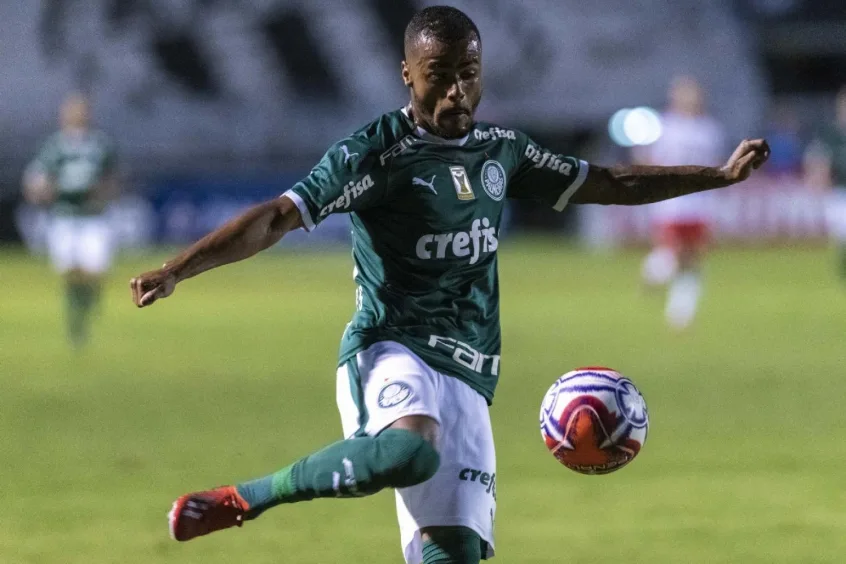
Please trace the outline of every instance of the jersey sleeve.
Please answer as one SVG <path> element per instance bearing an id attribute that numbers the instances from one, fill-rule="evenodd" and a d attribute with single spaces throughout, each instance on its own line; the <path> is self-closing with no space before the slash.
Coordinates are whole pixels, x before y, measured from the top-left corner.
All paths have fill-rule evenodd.
<path id="1" fill-rule="evenodd" d="M 516 147 L 519 152 L 517 156 L 517 164 L 508 185 L 507 194 L 508 198 L 536 200 L 560 211 L 564 209 L 572 196 L 582 185 L 586 179 L 589 167 L 588 163 L 575 157 L 558 154 L 542 147 L 523 134 L 519 134 L 519 142 Z"/>
<path id="2" fill-rule="evenodd" d="M 369 139 L 362 137 L 350 137 L 339 142 L 332 146 L 312 170 L 309 175 L 283 194 L 294 202 L 300 211 L 305 228 L 309 232 L 331 214 L 360 211 L 377 206 L 384 200 L 387 190 L 386 174 L 380 164 L 378 150 Z"/>

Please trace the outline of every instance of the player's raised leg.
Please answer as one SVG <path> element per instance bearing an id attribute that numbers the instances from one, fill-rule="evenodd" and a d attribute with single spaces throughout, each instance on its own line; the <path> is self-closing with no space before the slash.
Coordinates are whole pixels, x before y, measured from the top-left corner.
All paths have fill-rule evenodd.
<path id="1" fill-rule="evenodd" d="M 177 540 L 184 541 L 219 530 L 241 525 L 276 505 L 306 501 L 317 498 L 345 498 L 366 496 L 388 488 L 407 488 L 424 482 L 432 477 L 440 467 L 438 413 L 431 406 L 436 405 L 436 390 L 427 367 L 403 347 L 378 343 L 338 369 L 338 402 L 347 439 L 334 443 L 270 475 L 237 485 L 184 495 L 175 502 L 169 517 L 171 535 Z"/>
<path id="2" fill-rule="evenodd" d="M 311 500 L 317 498 L 345 498 L 371 495 L 384 489 L 412 486 L 430 478 L 438 468 L 439 456 L 433 444 L 437 433 L 437 423 L 428 417 L 412 416 L 397 421 L 394 425 L 375 436 L 363 436 L 337 442 L 301 459 L 273 474 L 235 486 L 227 486 L 211 490 L 184 495 L 177 500 L 169 516 L 171 534 L 174 539 L 184 541 L 219 530 L 242 525 L 243 521 L 255 518 L 268 509 L 277 505 Z"/>

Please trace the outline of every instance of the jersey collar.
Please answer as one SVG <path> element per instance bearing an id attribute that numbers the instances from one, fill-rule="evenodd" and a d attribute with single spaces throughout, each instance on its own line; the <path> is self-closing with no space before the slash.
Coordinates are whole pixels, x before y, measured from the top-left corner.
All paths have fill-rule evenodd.
<path id="1" fill-rule="evenodd" d="M 463 137 L 458 139 L 446 139 L 435 135 L 427 131 L 419 126 L 415 126 L 415 133 L 422 141 L 438 144 L 454 146 L 463 146 L 468 140 L 470 136 L 469 133 Z M 400 110 L 405 117 L 411 120 L 409 109 L 410 109 L 408 105 Z"/>

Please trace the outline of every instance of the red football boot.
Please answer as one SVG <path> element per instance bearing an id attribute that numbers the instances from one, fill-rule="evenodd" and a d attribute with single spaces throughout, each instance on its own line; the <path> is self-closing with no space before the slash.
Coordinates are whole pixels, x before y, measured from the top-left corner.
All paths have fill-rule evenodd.
<path id="1" fill-rule="evenodd" d="M 168 515 L 170 534 L 172 538 L 178 541 L 185 541 L 217 531 L 237 526 L 242 527 L 249 505 L 238 493 L 234 486 L 223 486 L 211 490 L 186 494 L 177 499 Z"/>

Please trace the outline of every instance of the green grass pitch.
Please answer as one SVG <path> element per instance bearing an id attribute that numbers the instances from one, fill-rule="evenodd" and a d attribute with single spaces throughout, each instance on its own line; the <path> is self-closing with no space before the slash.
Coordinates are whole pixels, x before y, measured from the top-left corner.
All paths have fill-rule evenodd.
<path id="1" fill-rule="evenodd" d="M 706 290 L 699 322 L 688 335 L 672 335 L 662 326 L 662 297 L 641 294 L 638 284 L 639 253 L 585 254 L 547 240 L 508 240 L 501 249 L 503 376 L 492 413 L 498 451 L 497 561 L 504 564 L 595 563 L 803 563 L 846 562 L 846 288 L 834 278 L 833 257 L 824 250 L 722 250 L 712 256 L 706 270 Z M 2 487 L 0 562 L 84 564 L 229 563 L 401 563 L 392 492 L 357 500 L 326 500 L 278 508 L 244 527 L 179 545 L 167 537 L 166 514 L 178 494 L 266 474 L 341 436 L 333 392 L 337 343 L 354 305 L 349 251 L 316 254 L 282 250 L 184 282 L 172 298 L 140 312 L 131 305 L 127 279 L 162 262 L 162 255 L 124 258 L 113 273 L 90 349 L 76 356 L 64 345 L 59 284 L 44 262 L 10 250 L 0 254 L 0 483 Z M 647 398 L 651 420 L 650 438 L 636 462 L 613 475 L 594 477 L 576 475 L 557 463 L 542 445 L 537 422 L 540 399 L 556 377 L 575 366 L 606 364 L 632 377 Z"/>

